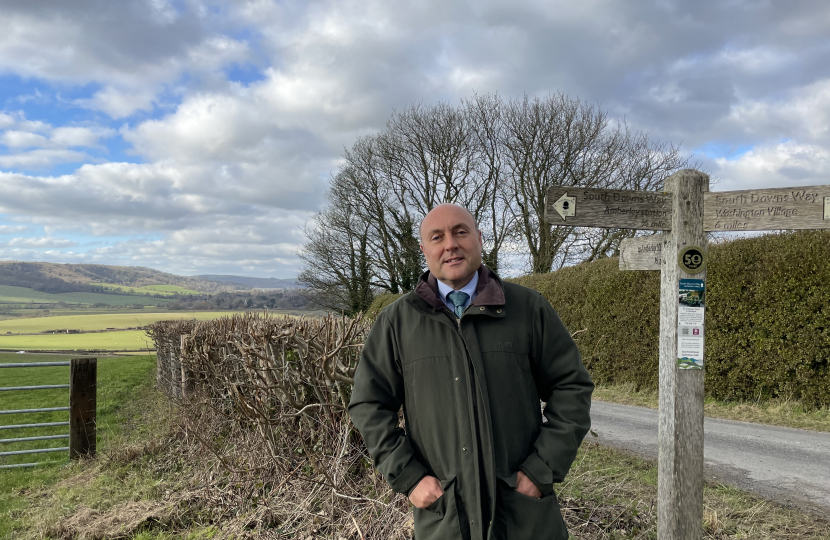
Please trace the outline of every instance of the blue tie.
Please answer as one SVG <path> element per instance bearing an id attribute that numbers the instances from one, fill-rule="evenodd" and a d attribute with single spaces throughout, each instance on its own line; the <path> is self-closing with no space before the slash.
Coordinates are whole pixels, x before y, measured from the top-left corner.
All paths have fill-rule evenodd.
<path id="1" fill-rule="evenodd" d="M 459 291 L 453 291 L 447 294 L 447 298 L 451 301 L 454 307 L 454 312 L 457 317 L 461 318 L 466 304 L 470 296 L 467 293 Z"/>

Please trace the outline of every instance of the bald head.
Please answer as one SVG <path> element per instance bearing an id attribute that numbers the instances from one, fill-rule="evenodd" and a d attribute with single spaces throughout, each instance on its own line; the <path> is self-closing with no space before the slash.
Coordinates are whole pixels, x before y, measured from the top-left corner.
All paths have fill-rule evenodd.
<path id="1" fill-rule="evenodd" d="M 468 218 L 474 230 L 479 231 L 474 217 L 471 212 L 462 206 L 452 203 L 442 203 L 435 207 L 429 212 L 427 214 L 421 222 L 419 229 L 420 240 L 423 245 L 425 230 L 424 224 L 432 221 L 430 217 L 438 216 L 442 217 L 447 214 L 461 214 Z"/>

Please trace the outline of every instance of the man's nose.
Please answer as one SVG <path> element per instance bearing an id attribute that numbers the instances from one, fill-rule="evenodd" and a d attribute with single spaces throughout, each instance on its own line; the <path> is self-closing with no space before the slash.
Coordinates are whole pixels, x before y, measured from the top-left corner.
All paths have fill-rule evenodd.
<path id="1" fill-rule="evenodd" d="M 445 240 L 444 245 L 444 249 L 448 251 L 456 249 L 458 246 L 457 242 L 454 236 L 452 235 L 448 235 Z"/>

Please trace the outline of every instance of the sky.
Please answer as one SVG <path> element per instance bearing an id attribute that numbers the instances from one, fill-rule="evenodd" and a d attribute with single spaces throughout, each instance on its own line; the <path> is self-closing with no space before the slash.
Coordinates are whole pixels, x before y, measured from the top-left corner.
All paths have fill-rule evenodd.
<path id="1" fill-rule="evenodd" d="M 298 275 L 304 223 L 325 205 L 323 195 L 343 153 L 358 137 L 380 131 L 391 113 L 412 104 L 456 103 L 474 94 L 497 93 L 505 99 L 562 93 L 598 106 L 656 140 L 674 142 L 713 177 L 712 191 L 830 184 L 830 3 L 825 0 L 673 0 L 622 2 L 615 0 L 438 0 L 238 1 L 182 0 L 3 0 L 0 4 L 0 260 L 39 261 L 146 266 L 183 275 L 226 274 L 286 278 Z"/>

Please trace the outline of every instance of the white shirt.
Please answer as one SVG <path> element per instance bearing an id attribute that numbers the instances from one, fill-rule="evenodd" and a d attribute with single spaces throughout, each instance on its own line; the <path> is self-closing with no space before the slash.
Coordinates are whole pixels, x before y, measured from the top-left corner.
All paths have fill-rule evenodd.
<path id="1" fill-rule="evenodd" d="M 479 278 L 478 272 L 477 270 L 469 283 L 459 291 L 468 294 L 469 298 L 463 307 L 465 309 L 469 306 L 476 295 L 476 289 Z M 451 312 L 454 312 L 455 308 L 454 304 L 446 296 L 455 290 L 438 279 L 437 281 L 440 297 Z"/>

